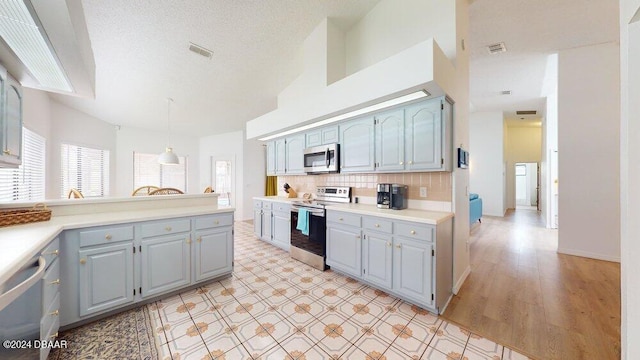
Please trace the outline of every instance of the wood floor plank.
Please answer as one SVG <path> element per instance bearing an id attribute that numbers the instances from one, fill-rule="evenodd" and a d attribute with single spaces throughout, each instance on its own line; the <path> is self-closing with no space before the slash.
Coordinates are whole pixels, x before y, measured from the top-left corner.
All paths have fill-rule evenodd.
<path id="1" fill-rule="evenodd" d="M 457 295 L 453 299 L 443 316 L 485 337 L 504 344 L 538 359 L 620 359 L 620 265 L 616 263 L 561 254 L 557 254 L 557 230 L 544 229 L 540 216 L 534 211 L 512 211 L 503 218 L 484 217 L 482 223 L 472 227 L 470 253 L 471 273 Z"/>

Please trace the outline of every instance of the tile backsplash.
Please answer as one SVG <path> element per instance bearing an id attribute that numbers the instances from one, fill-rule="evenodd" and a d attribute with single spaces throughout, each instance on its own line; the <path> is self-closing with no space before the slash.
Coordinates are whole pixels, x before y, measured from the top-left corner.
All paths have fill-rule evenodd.
<path id="1" fill-rule="evenodd" d="M 352 190 L 353 196 L 370 197 L 376 196 L 376 185 L 379 183 L 396 183 L 408 185 L 408 198 L 413 200 L 452 201 L 452 173 L 448 172 L 426 172 L 424 173 L 401 173 L 367 174 L 337 174 L 294 176 L 278 176 L 278 195 L 285 196 L 283 188 L 284 183 L 288 183 L 298 194 L 301 197 L 303 193 L 315 193 L 316 186 L 351 186 Z M 420 187 L 427 187 L 427 198 L 420 197 Z"/>

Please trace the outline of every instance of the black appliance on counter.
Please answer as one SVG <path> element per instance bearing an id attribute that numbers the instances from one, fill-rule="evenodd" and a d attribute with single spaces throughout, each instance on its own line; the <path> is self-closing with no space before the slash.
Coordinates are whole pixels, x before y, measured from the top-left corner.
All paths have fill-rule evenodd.
<path id="1" fill-rule="evenodd" d="M 328 268 L 325 262 L 326 256 L 326 213 L 325 206 L 334 203 L 349 203 L 351 200 L 351 187 L 336 187 L 328 186 L 326 187 L 317 187 L 316 192 L 316 198 L 312 200 L 296 201 L 292 203 L 291 218 L 291 240 L 290 253 L 291 257 L 320 270 L 324 270 Z M 308 214 L 308 234 L 304 234 L 302 230 L 298 229 L 298 225 L 301 208 Z"/>
<path id="2" fill-rule="evenodd" d="M 408 186 L 400 184 L 381 183 L 377 185 L 377 207 L 383 209 L 390 209 L 399 210 L 407 208 Z"/>

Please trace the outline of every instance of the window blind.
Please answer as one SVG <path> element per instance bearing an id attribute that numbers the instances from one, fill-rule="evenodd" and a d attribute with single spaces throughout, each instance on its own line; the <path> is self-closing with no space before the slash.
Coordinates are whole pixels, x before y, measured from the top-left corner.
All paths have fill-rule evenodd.
<path id="1" fill-rule="evenodd" d="M 149 185 L 167 188 L 167 187 L 174 188 L 187 192 L 187 158 L 183 156 L 178 156 L 179 160 L 179 165 L 162 165 L 158 163 L 158 154 L 151 154 L 134 152 L 134 180 L 133 189 Z"/>
<path id="2" fill-rule="evenodd" d="M 22 137 L 22 163 L 17 169 L 13 168 L 0 168 L 0 201 L 27 201 L 31 200 L 36 201 L 40 201 L 45 199 L 45 168 L 46 142 L 45 138 L 30 130 L 23 128 Z"/>
<path id="3" fill-rule="evenodd" d="M 61 144 L 61 197 L 66 198 L 70 189 L 74 188 L 80 191 L 84 197 L 105 197 L 109 195 L 109 151 L 107 150 L 90 148 L 68 144 Z"/>

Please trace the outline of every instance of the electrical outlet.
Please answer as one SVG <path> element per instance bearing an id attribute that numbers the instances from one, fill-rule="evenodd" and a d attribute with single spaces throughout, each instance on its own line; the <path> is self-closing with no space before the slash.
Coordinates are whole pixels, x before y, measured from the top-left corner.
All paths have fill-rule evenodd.
<path id="1" fill-rule="evenodd" d="M 426 198 L 427 196 L 427 188 L 425 187 L 420 187 L 420 197 L 422 197 Z"/>

